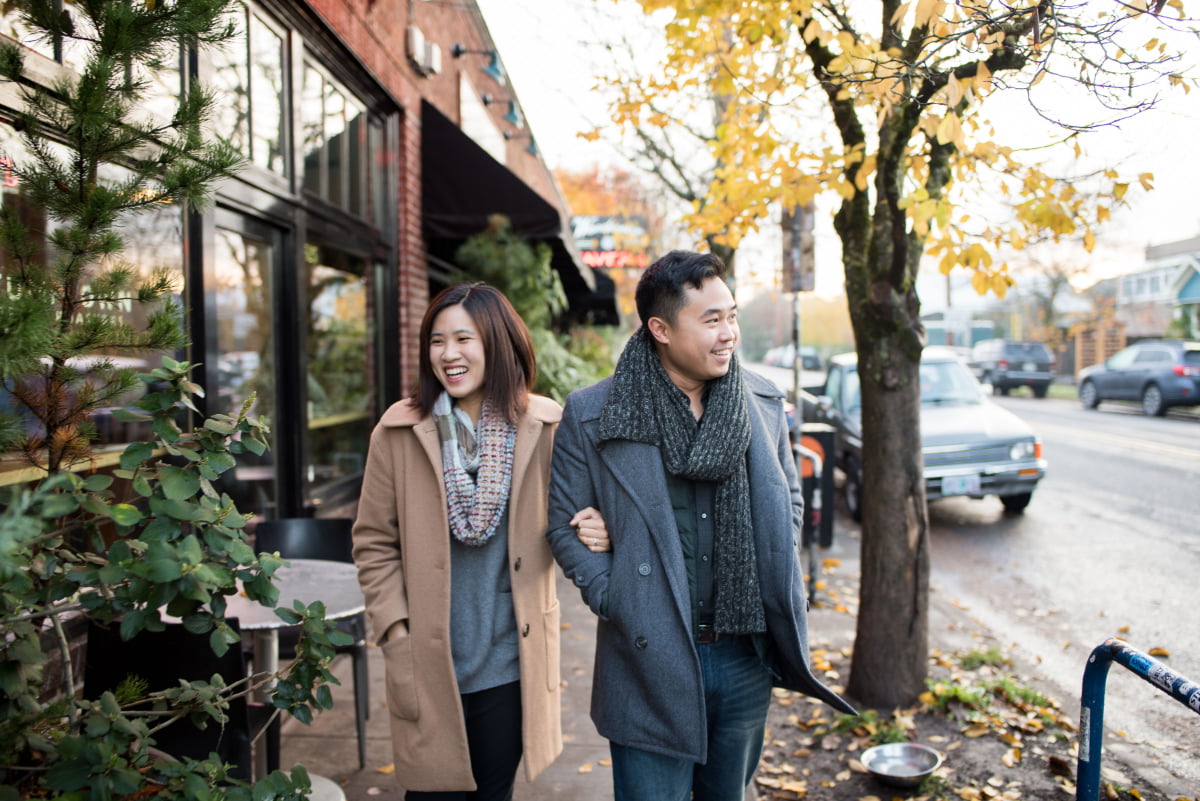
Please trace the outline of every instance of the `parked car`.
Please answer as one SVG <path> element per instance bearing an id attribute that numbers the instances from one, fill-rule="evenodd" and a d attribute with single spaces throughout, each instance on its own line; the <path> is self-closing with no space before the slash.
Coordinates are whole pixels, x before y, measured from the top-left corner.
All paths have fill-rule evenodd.
<path id="1" fill-rule="evenodd" d="M 794 363 L 795 346 L 789 343 L 768 350 L 761 361 L 764 365 L 775 367 L 792 368 Z M 803 370 L 822 370 L 823 364 L 815 349 L 810 346 L 801 345 L 800 351 Z"/>
<path id="2" fill-rule="evenodd" d="M 980 341 L 972 349 L 969 364 L 976 377 L 982 384 L 990 384 L 995 394 L 1007 395 L 1013 387 L 1029 386 L 1036 398 L 1044 398 L 1054 377 L 1056 360 L 1047 346 L 1042 342 L 1005 339 L 989 339 Z"/>
<path id="3" fill-rule="evenodd" d="M 956 496 L 982 497 L 997 495 L 1007 512 L 1023 513 L 1046 469 L 1040 439 L 1022 419 L 992 402 L 966 365 L 952 351 L 927 346 L 920 362 L 922 447 L 927 500 Z M 836 428 L 835 462 L 845 475 L 844 492 L 850 514 L 860 521 L 863 503 L 861 468 L 862 440 L 861 407 L 856 353 L 846 353 L 831 358 L 822 396 L 818 400 L 816 414 L 819 421 L 829 423 Z"/>
<path id="4" fill-rule="evenodd" d="M 1103 363 L 1085 368 L 1079 374 L 1078 394 L 1084 408 L 1093 409 L 1103 400 L 1120 400 L 1139 401 L 1145 415 L 1163 416 L 1170 406 L 1200 405 L 1200 342 L 1173 340 L 1144 340 L 1128 347 L 1112 356 Z"/>

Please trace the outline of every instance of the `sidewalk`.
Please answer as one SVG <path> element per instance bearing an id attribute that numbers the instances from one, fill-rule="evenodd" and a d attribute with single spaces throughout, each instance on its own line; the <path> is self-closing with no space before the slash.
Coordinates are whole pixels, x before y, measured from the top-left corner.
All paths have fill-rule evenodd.
<path id="1" fill-rule="evenodd" d="M 333 687 L 334 707 L 315 716 L 311 727 L 289 718 L 283 723 L 281 745 L 281 766 L 285 768 L 297 763 L 305 765 L 309 772 L 331 778 L 343 788 L 348 801 L 403 801 L 402 778 L 380 771 L 389 768 L 393 760 L 385 705 L 384 668 L 380 649 L 369 648 L 370 702 L 372 713 L 367 725 L 367 767 L 358 770 L 351 668 L 348 656 L 338 656 L 332 670 L 343 685 Z M 557 590 L 562 608 L 561 673 L 564 684 L 563 703 L 564 753 L 532 784 L 525 779 L 523 765 L 519 772 L 514 798 L 524 801 L 604 801 L 612 798 L 611 773 L 600 762 L 608 759 L 608 743 L 596 733 L 589 716 L 592 666 L 594 650 L 594 615 L 583 605 L 578 593 L 559 573 Z"/>
<path id="2" fill-rule="evenodd" d="M 369 649 L 370 699 L 372 714 L 367 725 L 367 765 L 362 771 L 357 768 L 353 691 L 349 657 L 341 656 L 334 662 L 333 671 L 343 685 L 333 688 L 334 707 L 317 715 L 312 726 L 305 726 L 293 719 L 286 720 L 282 728 L 281 766 L 304 764 L 309 771 L 335 780 L 343 789 L 348 801 L 403 801 L 402 778 L 384 772 L 392 762 L 386 710 L 382 653 L 375 647 Z M 594 644 L 594 617 L 582 602 L 578 591 L 558 573 L 558 595 L 562 606 L 561 673 L 564 684 L 563 703 L 564 752 L 535 782 L 529 783 L 520 769 L 514 797 L 520 801 L 610 801 L 612 794 L 607 742 L 596 733 L 589 714 Z M 835 608 L 840 594 L 834 587 L 818 595 L 818 602 L 808 616 L 812 647 L 838 649 L 851 646 L 854 635 L 854 617 L 843 608 Z M 838 574 L 858 577 L 858 539 L 839 536 L 832 549 L 819 552 L 819 559 L 839 559 Z M 944 625 L 930 628 L 945 631 Z"/>

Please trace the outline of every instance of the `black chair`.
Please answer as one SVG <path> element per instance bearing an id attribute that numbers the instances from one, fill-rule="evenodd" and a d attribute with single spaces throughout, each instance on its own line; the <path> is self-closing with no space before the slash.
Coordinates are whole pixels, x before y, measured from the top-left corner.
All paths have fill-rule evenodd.
<path id="1" fill-rule="evenodd" d="M 351 531 L 354 520 L 347 518 L 285 518 L 260 521 L 255 530 L 255 550 L 260 553 L 279 553 L 283 558 L 320 559 L 353 563 Z M 351 644 L 337 648 L 338 653 L 349 653 L 352 659 L 359 765 L 360 769 L 365 766 L 365 725 L 369 715 L 369 684 L 367 662 L 365 614 L 361 613 L 338 621 L 338 628 L 355 638 Z M 294 656 L 294 647 L 298 634 L 295 629 L 282 629 L 280 633 L 280 657 Z"/>
<path id="2" fill-rule="evenodd" d="M 188 632 L 181 623 L 168 623 L 162 632 L 143 631 L 127 642 L 120 638 L 118 623 L 105 628 L 89 621 L 84 685 L 84 696 L 95 700 L 106 691 L 115 690 L 129 675 L 145 680 L 147 691 L 152 692 L 178 686 L 179 680 L 208 681 L 217 673 L 228 685 L 246 678 L 245 659 L 240 647 L 233 646 L 222 656 L 217 656 L 211 648 L 208 635 Z M 203 759 L 214 751 L 224 762 L 234 766 L 229 773 L 231 777 L 249 781 L 252 777 L 252 744 L 263 738 L 269 771 L 277 769 L 279 762 L 278 727 L 273 725 L 277 710 L 267 705 L 247 702 L 244 696 L 230 701 L 225 725 L 210 719 L 203 730 L 186 718 L 173 723 L 153 735 L 157 748 L 171 756 Z M 238 628 L 237 619 L 226 620 L 236 632 Z"/>

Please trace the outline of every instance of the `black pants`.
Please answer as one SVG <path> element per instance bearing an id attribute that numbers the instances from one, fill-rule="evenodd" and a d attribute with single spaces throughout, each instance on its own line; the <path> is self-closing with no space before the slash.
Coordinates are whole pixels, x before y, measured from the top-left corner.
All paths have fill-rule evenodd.
<path id="1" fill-rule="evenodd" d="M 405 801 L 511 801 L 516 773 L 522 754 L 522 720 L 520 686 L 519 681 L 461 696 L 463 705 L 472 771 L 477 787 L 476 791 L 430 792 L 407 791 Z"/>

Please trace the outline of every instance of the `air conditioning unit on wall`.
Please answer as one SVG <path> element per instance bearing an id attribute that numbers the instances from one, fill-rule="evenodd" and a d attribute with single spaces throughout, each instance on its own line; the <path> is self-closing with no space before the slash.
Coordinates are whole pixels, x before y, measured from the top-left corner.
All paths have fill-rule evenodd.
<path id="1" fill-rule="evenodd" d="M 415 25 L 409 25 L 407 29 L 407 52 L 410 60 L 420 74 L 426 76 L 441 73 L 441 49 L 439 45 L 433 42 L 427 41 L 422 31 Z"/>

